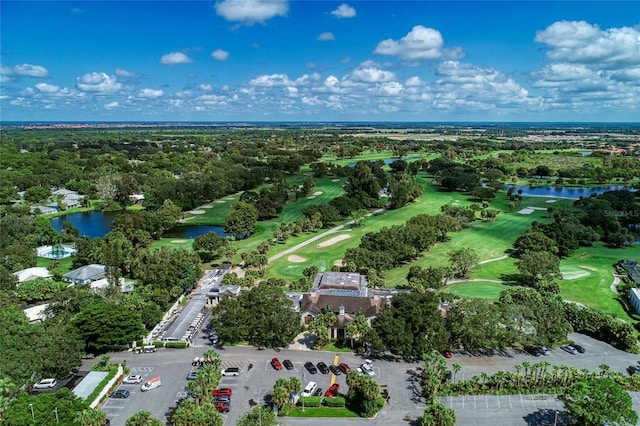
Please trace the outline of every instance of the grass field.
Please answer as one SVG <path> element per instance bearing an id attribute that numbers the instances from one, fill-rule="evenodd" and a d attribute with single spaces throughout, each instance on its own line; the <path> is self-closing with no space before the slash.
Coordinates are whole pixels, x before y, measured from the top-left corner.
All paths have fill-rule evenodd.
<path id="1" fill-rule="evenodd" d="M 509 286 L 502 284 L 490 282 L 483 282 L 465 282 L 450 284 L 440 291 L 442 292 L 449 293 L 462 297 L 471 297 L 487 299 L 497 301 L 499 298 L 501 292 L 509 287 Z"/>
<path id="2" fill-rule="evenodd" d="M 308 408 L 296 407 L 289 412 L 286 416 L 289 417 L 329 418 L 357 418 L 359 417 L 355 412 L 351 411 L 346 408 L 336 408 L 322 407 Z"/>

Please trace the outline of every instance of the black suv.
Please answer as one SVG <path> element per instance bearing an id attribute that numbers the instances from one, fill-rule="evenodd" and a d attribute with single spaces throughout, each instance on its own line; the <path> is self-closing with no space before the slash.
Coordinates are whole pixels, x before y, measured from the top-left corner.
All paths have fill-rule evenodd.
<path id="1" fill-rule="evenodd" d="M 304 365 L 307 370 L 312 374 L 316 374 L 317 373 L 317 369 L 315 365 L 311 362 L 306 362 Z"/>
<path id="2" fill-rule="evenodd" d="M 630 365 L 627 369 L 627 371 L 630 375 L 639 374 L 640 374 L 640 367 L 635 365 Z"/>

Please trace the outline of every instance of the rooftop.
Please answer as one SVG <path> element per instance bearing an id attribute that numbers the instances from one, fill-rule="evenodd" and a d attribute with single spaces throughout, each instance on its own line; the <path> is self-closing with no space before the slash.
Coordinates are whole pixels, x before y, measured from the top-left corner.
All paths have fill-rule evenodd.
<path id="1" fill-rule="evenodd" d="M 358 273 L 344 272 L 326 272 L 316 276 L 312 288 L 311 292 L 326 295 L 336 295 L 362 297 L 366 297 L 368 293 L 367 282 L 366 278 Z"/>

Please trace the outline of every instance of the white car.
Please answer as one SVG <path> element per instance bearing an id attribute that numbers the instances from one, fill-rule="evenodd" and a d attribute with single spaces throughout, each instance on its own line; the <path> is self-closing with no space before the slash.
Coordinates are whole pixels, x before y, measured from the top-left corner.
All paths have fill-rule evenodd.
<path id="1" fill-rule="evenodd" d="M 374 376 L 375 374 L 375 373 L 371 364 L 367 363 L 363 363 L 360 367 L 361 372 L 370 376 Z"/>
<path id="2" fill-rule="evenodd" d="M 124 385 L 125 384 L 137 384 L 141 383 L 142 379 L 142 376 L 140 375 L 131 375 L 127 377 L 123 380 Z"/>
<path id="3" fill-rule="evenodd" d="M 57 380 L 54 378 L 45 378 L 47 379 L 43 379 L 36 383 L 33 387 L 36 389 L 47 389 L 54 388 L 57 384 Z"/>

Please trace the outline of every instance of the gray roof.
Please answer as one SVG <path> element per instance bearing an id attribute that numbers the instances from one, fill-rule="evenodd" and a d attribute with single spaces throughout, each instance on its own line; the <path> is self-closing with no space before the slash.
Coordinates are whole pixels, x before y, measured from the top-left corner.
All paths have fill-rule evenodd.
<path id="1" fill-rule="evenodd" d="M 97 387 L 104 379 L 109 373 L 107 372 L 91 371 L 76 385 L 72 391 L 75 395 L 85 400 Z"/>
<path id="2" fill-rule="evenodd" d="M 101 276 L 105 274 L 105 266 L 98 264 L 89 264 L 91 265 L 86 265 L 69 272 L 63 276 L 66 280 L 83 281 L 92 279 L 96 279 Z"/>
<path id="3" fill-rule="evenodd" d="M 331 295 L 358 296 L 367 296 L 368 290 L 368 284 L 366 278 L 358 273 L 348 272 L 326 272 L 316 276 L 312 288 L 312 293 Z"/>

